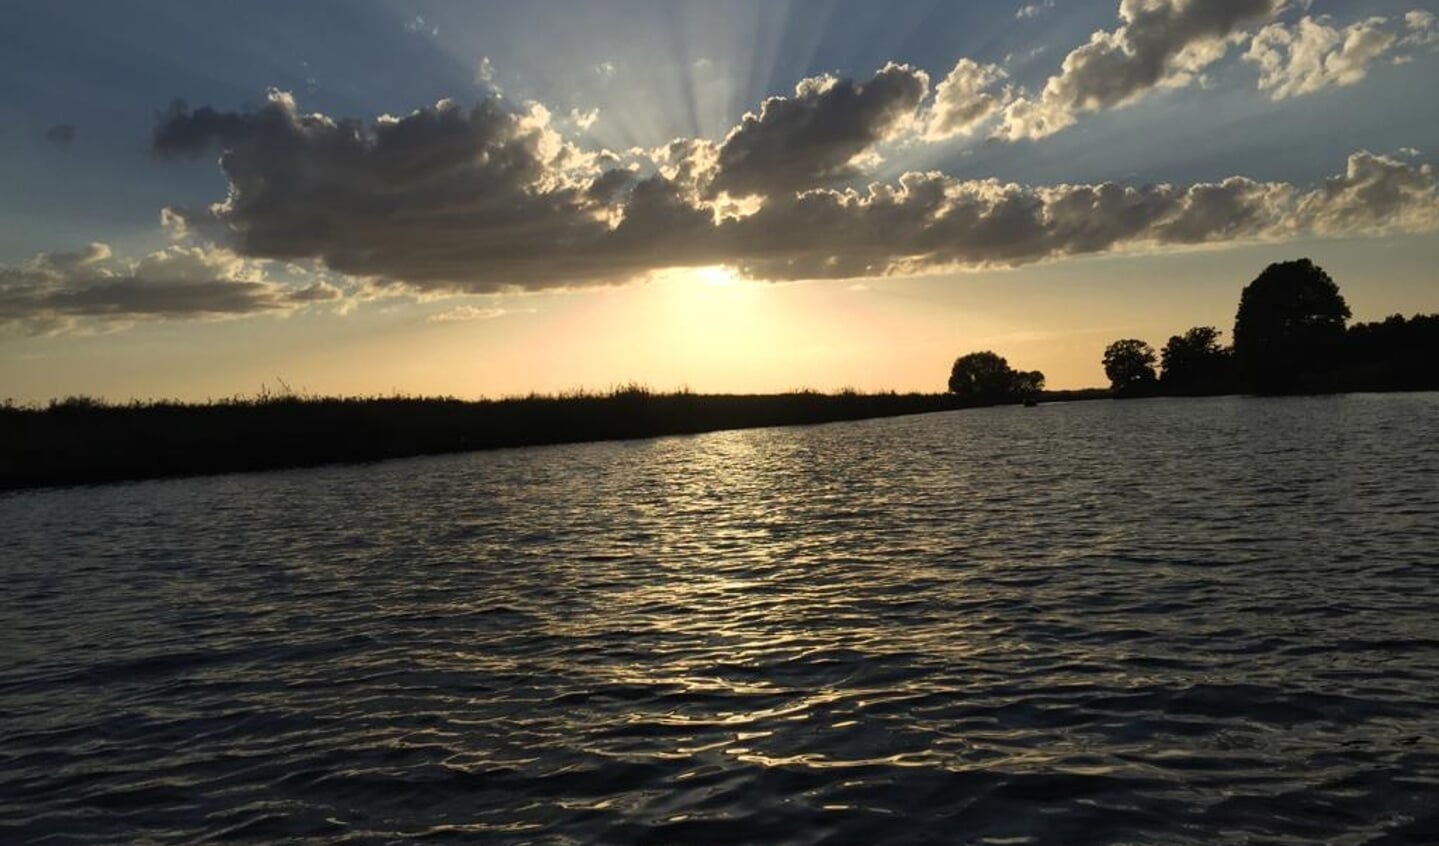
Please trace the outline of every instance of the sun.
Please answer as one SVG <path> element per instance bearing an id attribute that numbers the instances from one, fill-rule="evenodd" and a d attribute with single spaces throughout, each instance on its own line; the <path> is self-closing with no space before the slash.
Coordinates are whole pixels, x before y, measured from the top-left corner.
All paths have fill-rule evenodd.
<path id="1" fill-rule="evenodd" d="M 738 277 L 735 269 L 722 265 L 693 268 L 690 272 L 693 278 L 704 285 L 712 287 L 724 287 L 734 285 Z"/>

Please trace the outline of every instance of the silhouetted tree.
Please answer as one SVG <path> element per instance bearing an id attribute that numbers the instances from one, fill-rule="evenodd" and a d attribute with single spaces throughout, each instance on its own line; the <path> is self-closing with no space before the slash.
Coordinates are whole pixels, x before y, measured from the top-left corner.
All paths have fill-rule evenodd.
<path id="1" fill-rule="evenodd" d="M 1024 400 L 1037 399 L 1043 391 L 1045 380 L 1044 373 L 1037 371 L 1019 371 L 1014 373 L 1013 390 L 1017 397 Z"/>
<path id="2" fill-rule="evenodd" d="M 1157 379 L 1154 368 L 1156 356 L 1152 347 L 1144 341 L 1136 339 L 1122 339 L 1112 343 L 1106 348 L 1102 362 L 1113 391 L 1119 396 L 1139 396 L 1153 393 L 1157 385 Z"/>
<path id="3" fill-rule="evenodd" d="M 1270 265 L 1242 291 L 1234 332 L 1234 354 L 1243 373 L 1255 390 L 1262 392 L 1284 392 L 1321 386 L 1324 375 L 1336 365 L 1345 335 L 1345 322 L 1352 314 L 1333 280 L 1308 258 Z"/>
<path id="4" fill-rule="evenodd" d="M 1166 393 L 1214 393 L 1230 389 L 1231 379 L 1231 353 L 1219 344 L 1220 333 L 1215 327 L 1202 326 L 1191 328 L 1183 335 L 1172 336 L 1161 351 L 1161 386 Z"/>
<path id="5" fill-rule="evenodd" d="M 963 398 L 997 400 L 1006 397 L 1012 384 L 1012 371 L 1006 359 L 991 351 L 981 351 L 962 356 L 954 362 L 948 384 L 949 391 Z"/>
<path id="6" fill-rule="evenodd" d="M 953 364 L 948 384 L 949 391 L 960 398 L 981 402 L 995 402 L 1016 401 L 1037 395 L 1043 388 L 1044 376 L 1040 371 L 1019 372 L 1012 369 L 1005 358 L 991 351 L 982 351 L 968 354 L 957 359 Z"/>
<path id="7" fill-rule="evenodd" d="M 1439 315 L 1415 315 L 1409 319 L 1397 314 L 1378 322 L 1360 323 L 1350 326 L 1346 333 L 1342 360 L 1331 382 L 1337 390 L 1430 390 L 1439 388 L 1439 370 L 1433 363 L 1439 360 Z"/>
<path id="8" fill-rule="evenodd" d="M 1409 318 L 1397 314 L 1380 321 L 1344 327 L 1351 313 L 1332 278 L 1307 258 L 1271 264 L 1243 290 L 1236 316 L 1233 349 L 1221 347 L 1219 330 L 1211 326 L 1197 326 L 1168 340 L 1161 353 L 1162 376 L 1155 382 L 1153 350 L 1140 339 L 1115 341 L 1105 351 L 1103 363 L 1115 396 L 1215 394 L 1249 389 L 1262 393 L 1345 391 L 1439 390 L 1439 316 L 1419 314 Z"/>

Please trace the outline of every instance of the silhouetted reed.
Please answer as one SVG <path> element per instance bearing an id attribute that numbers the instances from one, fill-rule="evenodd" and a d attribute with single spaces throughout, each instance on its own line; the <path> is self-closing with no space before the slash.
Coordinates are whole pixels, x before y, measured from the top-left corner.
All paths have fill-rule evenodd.
<path id="1" fill-rule="evenodd" d="M 261 395 L 190 404 L 170 400 L 113 404 L 87 397 L 67 397 L 43 407 L 0 405 L 0 488 L 92 483 L 146 478 L 288 468 L 470 450 L 686 434 L 727 429 L 819 423 L 940 411 L 981 404 L 945 394 L 861 393 L 849 390 L 834 394 L 803 390 L 774 395 L 700 395 L 686 391 L 657 393 L 634 383 L 603 392 L 574 391 L 555 396 L 532 395 L 496 400 L 466 401 L 442 397 L 325 397 L 263 391 Z"/>

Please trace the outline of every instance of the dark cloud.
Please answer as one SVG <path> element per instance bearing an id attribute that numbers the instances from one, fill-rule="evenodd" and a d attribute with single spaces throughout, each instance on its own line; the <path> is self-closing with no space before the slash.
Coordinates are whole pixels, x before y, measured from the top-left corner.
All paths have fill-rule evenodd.
<path id="1" fill-rule="evenodd" d="M 783 193 L 831 184 L 859 173 L 852 161 L 911 119 L 929 89 L 926 72 L 891 62 L 866 83 L 826 76 L 802 80 L 792 97 L 770 97 L 763 102 L 758 114 L 748 113 L 720 144 L 710 191 L 742 195 Z"/>
<path id="2" fill-rule="evenodd" d="M 157 126 L 152 138 L 152 151 L 161 158 L 196 157 L 211 147 L 217 139 L 238 137 L 248 129 L 251 122 L 234 113 L 223 113 L 206 106 L 191 110 L 187 102 L 178 98 L 173 100 L 169 108 L 157 114 Z"/>
<path id="3" fill-rule="evenodd" d="M 67 147 L 74 142 L 77 134 L 76 126 L 69 124 L 59 124 L 50 127 L 44 132 L 45 141 L 60 147 Z"/>
<path id="4" fill-rule="evenodd" d="M 156 282 L 130 276 L 112 281 L 100 281 L 81 289 L 51 291 L 40 300 L 40 306 L 58 313 L 75 316 L 108 316 L 129 317 L 152 316 L 186 317 L 249 313 L 279 307 L 268 286 L 261 283 L 226 280 L 205 280 L 181 282 Z"/>
<path id="5" fill-rule="evenodd" d="M 941 174 L 906 174 L 896 186 L 875 185 L 864 191 L 812 191 L 768 204 L 754 215 L 725 225 L 730 252 L 747 273 L 762 278 L 858 277 L 922 272 L 951 267 L 1009 267 L 1065 257 L 1114 251 L 1160 249 L 1204 244 L 1287 239 L 1307 235 L 1336 236 L 1439 229 L 1439 195 L 1434 168 L 1361 152 L 1350 157 L 1346 173 L 1307 193 L 1285 183 L 1267 183 L 1239 177 L 1188 186 L 1154 185 L 1138 187 L 1106 183 L 1094 185 L 1024 186 L 991 180 L 959 181 Z"/>
<path id="6" fill-rule="evenodd" d="M 132 264 L 113 263 L 108 245 L 93 244 L 76 252 L 40 254 L 22 267 L 0 268 L 0 329 L 32 333 L 79 327 L 93 322 L 108 323 L 161 318 L 211 318 L 290 309 L 306 303 L 338 298 L 339 290 L 321 281 L 294 291 L 266 279 L 255 264 L 221 249 L 176 246 L 151 254 Z"/>
<path id="7" fill-rule="evenodd" d="M 566 285 L 615 273 L 624 278 L 636 271 L 632 264 L 610 269 L 612 245 L 637 226 L 652 227 L 651 222 L 622 220 L 616 193 L 629 197 L 630 217 L 640 216 L 665 193 L 663 186 L 644 187 L 625 171 L 605 173 L 598 158 L 561 141 L 541 107 L 513 111 L 495 97 L 467 110 L 447 100 L 400 118 L 384 117 L 369 125 L 300 113 L 288 93 L 272 92 L 266 106 L 248 113 L 223 113 L 208 109 L 172 108 L 156 129 L 153 148 L 161 156 L 192 155 L 213 146 L 221 150 L 220 165 L 230 182 L 230 197 L 219 207 L 169 210 L 188 229 L 224 234 L 243 255 L 288 259 L 314 257 L 347 274 L 401 279 L 422 287 L 463 285 L 476 290 Z"/>
<path id="8" fill-rule="evenodd" d="M 1432 165 L 1413 165 L 1362 151 L 1350 157 L 1346 172 L 1307 192 L 1285 183 L 1266 183 L 1240 177 L 1182 187 L 1168 185 L 1126 186 L 1112 183 L 1039 187 L 1000 183 L 994 180 L 958 181 L 940 174 L 908 174 L 895 186 L 873 186 L 866 192 L 809 192 L 784 203 L 775 203 L 731 226 L 742 265 L 752 275 L 777 278 L 847 277 L 919 272 L 948 267 L 1008 267 L 1076 255 L 1246 241 L 1279 240 L 1308 235 L 1333 236 L 1439 229 L 1439 188 Z"/>
<path id="9" fill-rule="evenodd" d="M 1241 177 L 1231 177 L 1220 182 L 1196 185 L 1189 188 L 1184 199 L 1186 213 L 1163 221 L 1157 227 L 1158 240 L 1164 243 L 1195 244 L 1231 240 L 1246 240 L 1264 236 L 1281 226 L 1289 213 L 1294 192 L 1291 186 L 1280 183 L 1263 183 Z"/>
<path id="10" fill-rule="evenodd" d="M 343 292 L 336 286 L 323 281 L 319 281 L 292 291 L 283 296 L 286 302 L 299 304 L 325 302 L 337 300 L 343 296 Z"/>
<path id="11" fill-rule="evenodd" d="M 1244 26 L 1271 18 L 1283 8 L 1284 0 L 1121 0 L 1118 13 L 1122 23 L 1116 30 L 1093 33 L 1089 42 L 1071 51 L 1064 59 L 1060 73 L 1050 78 L 1037 98 L 1023 98 L 1009 104 L 1000 134 L 1008 138 L 1041 138 L 1072 125 L 1080 114 L 1128 104 L 1158 86 L 1187 84 L 1192 78 L 1225 55 L 1233 37 L 1242 34 Z"/>
<path id="12" fill-rule="evenodd" d="M 920 172 L 864 188 L 771 189 L 740 204 L 706 191 L 723 171 L 719 146 L 698 139 L 678 140 L 644 162 L 618 166 L 616 156 L 584 153 L 560 139 L 538 107 L 514 110 L 493 99 L 467 111 L 449 102 L 369 125 L 300 113 L 288 95 L 274 94 L 265 108 L 244 114 L 173 110 L 156 132 L 157 153 L 188 153 L 214 145 L 231 186 L 225 201 L 203 210 L 170 210 L 193 233 L 210 233 L 246 257 L 278 259 L 315 258 L 337 271 L 374 278 L 376 285 L 474 293 L 620 282 L 667 267 L 730 264 L 758 278 L 854 277 L 931 271 L 951 267 L 1007 267 L 1083 254 L 1289 237 L 1438 228 L 1434 169 L 1364 152 L 1351 157 L 1347 171 L 1312 191 L 1239 177 L 1189 186 L 1117 184 L 1030 186 Z M 835 153 L 797 182 L 816 180 L 849 154 Z M 779 132 L 787 118 L 752 124 L 752 132 Z M 745 160 L 755 174 L 770 169 L 762 158 Z"/>
<path id="13" fill-rule="evenodd" d="M 734 226 L 740 242 L 765 247 L 743 263 L 746 272 L 765 278 L 852 277 L 921 272 L 950 267 L 1010 267 L 1049 259 L 1123 249 L 1261 237 L 1282 219 L 1285 186 L 1263 186 L 1241 179 L 1183 189 L 1164 185 L 1139 188 L 1112 184 L 1036 187 L 1002 183 L 993 180 L 959 181 L 940 174 L 908 174 L 895 186 L 874 186 L 867 192 L 810 192 L 785 203 L 774 203 Z M 1247 225 L 1241 229 L 1213 214 L 1212 196 L 1222 192 Z"/>

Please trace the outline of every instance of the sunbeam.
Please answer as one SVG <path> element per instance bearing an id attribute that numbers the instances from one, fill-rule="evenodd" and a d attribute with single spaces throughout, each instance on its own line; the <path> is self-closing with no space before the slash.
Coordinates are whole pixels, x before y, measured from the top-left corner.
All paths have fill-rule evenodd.
<path id="1" fill-rule="evenodd" d="M 0 344 L 4 396 L 41 400 L 56 392 L 157 392 L 189 397 L 242 391 L 271 370 L 302 376 L 313 389 L 417 386 L 473 394 L 650 379 L 732 389 L 807 384 L 934 390 L 934 366 L 966 343 L 1010 348 L 1061 388 L 1103 381 L 1095 332 L 1162 339 L 1196 320 L 1221 329 L 1234 321 L 1233 292 L 1258 267 L 1304 255 L 1363 283 L 1348 301 L 1365 320 L 1439 305 L 1432 279 L 1439 215 L 1432 149 L 1439 107 L 1417 96 L 1439 67 L 1439 18 L 1407 0 L 1366 0 L 1364 15 L 1316 14 L 1281 0 L 963 3 L 940 0 L 568 0 L 562 3 L 356 0 L 343 11 L 309 0 L 264 0 L 252 9 L 210 4 L 87 4 L 19 3 L 0 30 L 0 72 L 15 82 L 0 99 L 8 128 L 0 141 Z"/>

